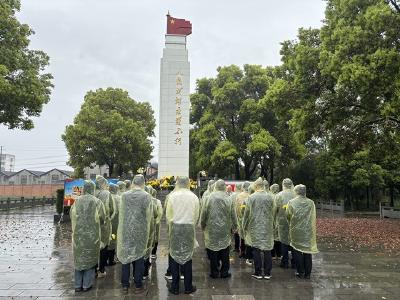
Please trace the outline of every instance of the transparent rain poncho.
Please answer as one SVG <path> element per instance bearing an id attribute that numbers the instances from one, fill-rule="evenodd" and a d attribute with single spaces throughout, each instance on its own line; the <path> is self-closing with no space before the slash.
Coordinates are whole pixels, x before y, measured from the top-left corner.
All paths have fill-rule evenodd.
<path id="1" fill-rule="evenodd" d="M 124 180 L 125 186 L 126 191 L 129 191 L 131 188 L 132 183 L 131 180 Z"/>
<path id="2" fill-rule="evenodd" d="M 275 209 L 273 195 L 270 193 L 265 191 L 265 185 L 260 177 L 254 184 L 255 192 L 248 198 L 243 218 L 243 229 L 245 236 L 245 244 L 264 251 L 273 249 L 274 244 L 274 227 Z"/>
<path id="3" fill-rule="evenodd" d="M 122 195 L 126 190 L 126 186 L 125 182 L 121 181 L 118 181 L 117 183 L 118 187 L 118 191 L 119 195 Z"/>
<path id="4" fill-rule="evenodd" d="M 276 194 L 278 194 L 280 188 L 278 184 L 272 184 L 269 189 L 270 191 L 273 195 L 273 197 L 275 205 L 275 214 L 276 212 Z M 278 226 L 275 218 L 274 227 L 274 240 L 277 241 L 279 240 L 278 230 Z"/>
<path id="5" fill-rule="evenodd" d="M 273 184 L 269 187 L 271 188 L 269 189 L 271 192 L 272 193 L 275 195 L 279 193 L 280 188 L 278 184 Z"/>
<path id="6" fill-rule="evenodd" d="M 153 204 L 155 204 L 157 208 L 157 217 L 155 221 L 156 226 L 155 227 L 154 242 L 153 244 L 157 243 L 159 240 L 160 231 L 161 221 L 163 214 L 163 209 L 162 204 L 160 200 L 156 198 L 157 194 L 156 190 L 153 188 L 152 187 L 151 194 L 153 198 Z"/>
<path id="7" fill-rule="evenodd" d="M 189 188 L 190 185 L 188 177 L 178 177 L 176 183 L 175 190 L 168 195 L 168 201 L 166 204 L 166 218 L 168 227 L 169 245 L 169 253 L 175 261 L 182 265 L 192 259 L 194 249 L 197 244 L 195 229 L 199 216 L 199 199 Z"/>
<path id="8" fill-rule="evenodd" d="M 145 187 L 146 192 L 151 196 L 151 218 L 149 230 L 149 236 L 147 244 L 147 248 L 145 256 L 146 259 L 150 256 L 152 249 L 154 245 L 155 235 L 156 225 L 156 221 L 158 214 L 157 204 L 151 194 L 153 188 L 149 185 Z"/>
<path id="9" fill-rule="evenodd" d="M 200 210 L 204 206 L 206 201 L 213 190 L 214 184 L 215 184 L 215 180 L 209 180 L 207 187 L 207 189 L 203 194 L 200 200 Z"/>
<path id="10" fill-rule="evenodd" d="M 242 187 L 242 191 L 236 196 L 235 203 L 233 203 L 233 204 L 235 208 L 236 217 L 237 215 L 238 232 L 241 238 L 244 238 L 244 234 L 242 224 L 243 218 L 243 214 L 246 206 L 246 202 L 249 196 L 249 195 L 248 191 L 250 186 L 250 182 L 247 181 L 243 183 Z"/>
<path id="11" fill-rule="evenodd" d="M 83 194 L 79 196 L 72 206 L 70 214 L 71 218 L 72 232 L 72 242 L 73 248 L 74 266 L 76 270 L 87 270 L 93 268 L 98 263 L 100 247 L 100 225 L 104 220 L 104 205 L 94 196 L 95 184 L 91 181 L 85 180 L 83 188 Z"/>
<path id="12" fill-rule="evenodd" d="M 133 186 L 130 190 L 122 194 L 119 209 L 119 221 L 117 235 L 117 257 L 122 264 L 127 264 L 145 256 L 149 237 L 150 225 L 152 218 L 152 202 L 151 195 L 144 191 L 144 177 L 141 175 L 136 175 L 134 179 Z"/>
<path id="13" fill-rule="evenodd" d="M 275 195 L 276 220 L 275 220 L 278 232 L 278 240 L 284 244 L 289 245 L 288 230 L 288 224 L 286 214 L 286 207 L 288 202 L 296 196 L 293 190 L 293 182 L 287 178 L 282 181 L 282 191 Z"/>
<path id="14" fill-rule="evenodd" d="M 289 237 L 290 245 L 295 249 L 304 253 L 314 254 L 318 252 L 316 240 L 316 211 L 314 202 L 306 197 L 306 187 L 303 185 L 297 185 L 294 189 L 296 196 L 295 198 L 289 201 L 287 208 L 287 217 L 289 224 Z"/>
<path id="15" fill-rule="evenodd" d="M 113 203 L 111 195 L 108 189 L 108 184 L 107 180 L 103 177 L 98 175 L 96 178 L 96 189 L 95 196 L 103 203 L 105 210 L 106 215 L 104 224 L 101 227 L 101 248 L 104 248 L 109 245 L 111 238 L 111 216 L 113 215 L 114 211 Z"/>
<path id="16" fill-rule="evenodd" d="M 118 224 L 119 212 L 118 214 L 119 205 L 121 197 L 119 193 L 119 186 L 115 184 L 110 184 L 109 186 L 111 195 L 112 197 L 114 210 L 113 215 L 109 218 L 111 219 L 112 231 L 110 244 L 108 248 L 110 250 L 114 250 L 116 247 L 116 241 Z"/>
<path id="17" fill-rule="evenodd" d="M 269 190 L 269 186 L 270 188 L 269 182 L 267 180 L 263 180 L 264 188 L 264 189 L 267 193 Z"/>
<path id="18" fill-rule="evenodd" d="M 204 231 L 205 247 L 213 251 L 218 251 L 227 248 L 231 243 L 231 230 L 237 228 L 237 222 L 235 208 L 225 190 L 225 182 L 222 180 L 218 180 L 215 184 L 214 191 L 209 196 L 205 204 L 201 218 L 201 226 Z"/>

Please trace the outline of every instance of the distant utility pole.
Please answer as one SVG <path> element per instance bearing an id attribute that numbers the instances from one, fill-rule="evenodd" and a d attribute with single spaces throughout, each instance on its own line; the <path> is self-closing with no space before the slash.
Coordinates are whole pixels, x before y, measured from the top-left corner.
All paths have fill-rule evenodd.
<path id="1" fill-rule="evenodd" d="M 2 169 L 2 154 L 3 146 L 0 146 L 0 173 Z"/>

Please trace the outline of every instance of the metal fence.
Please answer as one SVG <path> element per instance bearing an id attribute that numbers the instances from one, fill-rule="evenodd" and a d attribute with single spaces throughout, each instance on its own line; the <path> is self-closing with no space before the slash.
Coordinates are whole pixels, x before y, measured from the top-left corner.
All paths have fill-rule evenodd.
<path id="1" fill-rule="evenodd" d="M 34 198 L 26 198 L 22 197 L 20 198 L 14 198 L 0 199 L 0 210 L 6 210 L 22 208 L 41 206 L 50 205 L 54 205 L 56 201 L 56 197 L 48 198 L 44 197 L 40 198 L 32 197 Z"/>
<path id="2" fill-rule="evenodd" d="M 380 211 L 380 217 L 383 218 L 391 218 L 400 219 L 400 208 L 398 208 L 387 206 L 381 203 L 379 203 Z"/>
<path id="3" fill-rule="evenodd" d="M 344 201 L 336 202 L 331 200 L 329 201 L 316 201 L 316 208 L 321 210 L 324 211 L 324 210 L 333 212 L 344 213 Z"/>

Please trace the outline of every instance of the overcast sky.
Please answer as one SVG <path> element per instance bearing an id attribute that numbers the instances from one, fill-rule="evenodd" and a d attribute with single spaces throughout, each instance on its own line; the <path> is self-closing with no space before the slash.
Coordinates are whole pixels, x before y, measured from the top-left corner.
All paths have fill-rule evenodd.
<path id="1" fill-rule="evenodd" d="M 233 64 L 241 65 L 246 64 L 275 65 L 280 63 L 280 42 L 289 39 L 295 39 L 299 27 L 320 27 L 324 14 L 325 4 L 324 0 L 250 0 L 246 1 L 230 0 L 174 0 L 140 1 L 132 0 L 22 0 L 22 7 L 18 17 L 21 22 L 29 24 L 36 33 L 31 39 L 31 48 L 45 51 L 50 57 L 50 66 L 48 70 L 54 77 L 54 87 L 49 104 L 45 105 L 41 116 L 35 119 L 35 127 L 32 131 L 10 130 L 0 125 L 0 143 L 5 149 L 5 153 L 16 154 L 16 170 L 24 168 L 39 170 L 47 170 L 53 168 L 72 169 L 66 165 L 68 156 L 61 137 L 66 125 L 71 124 L 81 105 L 86 92 L 93 89 L 111 87 L 118 87 L 128 90 L 131 97 L 139 101 L 149 101 L 155 111 L 155 116 L 158 122 L 160 66 L 166 26 L 166 14 L 168 9 L 173 17 L 184 18 L 191 21 L 193 25 L 193 33 L 188 39 L 189 58 L 191 65 L 191 92 L 195 89 L 196 78 L 216 76 L 216 67 Z M 157 160 L 158 141 L 154 138 L 154 160 Z M 158 126 L 155 131 L 157 136 Z"/>

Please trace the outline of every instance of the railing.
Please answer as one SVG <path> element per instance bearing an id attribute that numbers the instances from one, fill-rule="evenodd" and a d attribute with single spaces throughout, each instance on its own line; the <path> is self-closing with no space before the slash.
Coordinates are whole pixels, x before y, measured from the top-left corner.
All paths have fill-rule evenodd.
<path id="1" fill-rule="evenodd" d="M 22 197 L 20 198 L 14 198 L 0 199 L 0 210 L 6 210 L 31 207 L 49 205 L 54 205 L 56 201 L 56 197 L 48 198 L 45 197 L 41 198 L 35 198 L 37 197 L 30 198 L 26 198 Z"/>
<path id="2" fill-rule="evenodd" d="M 316 201 L 316 208 L 322 210 L 322 211 L 327 210 L 327 211 L 344 213 L 344 201 L 336 202 L 331 200 L 329 201 Z"/>
<path id="3" fill-rule="evenodd" d="M 380 217 L 383 218 L 393 218 L 400 219 L 400 208 L 396 208 L 388 206 L 383 205 L 385 204 L 379 203 L 380 211 Z"/>

